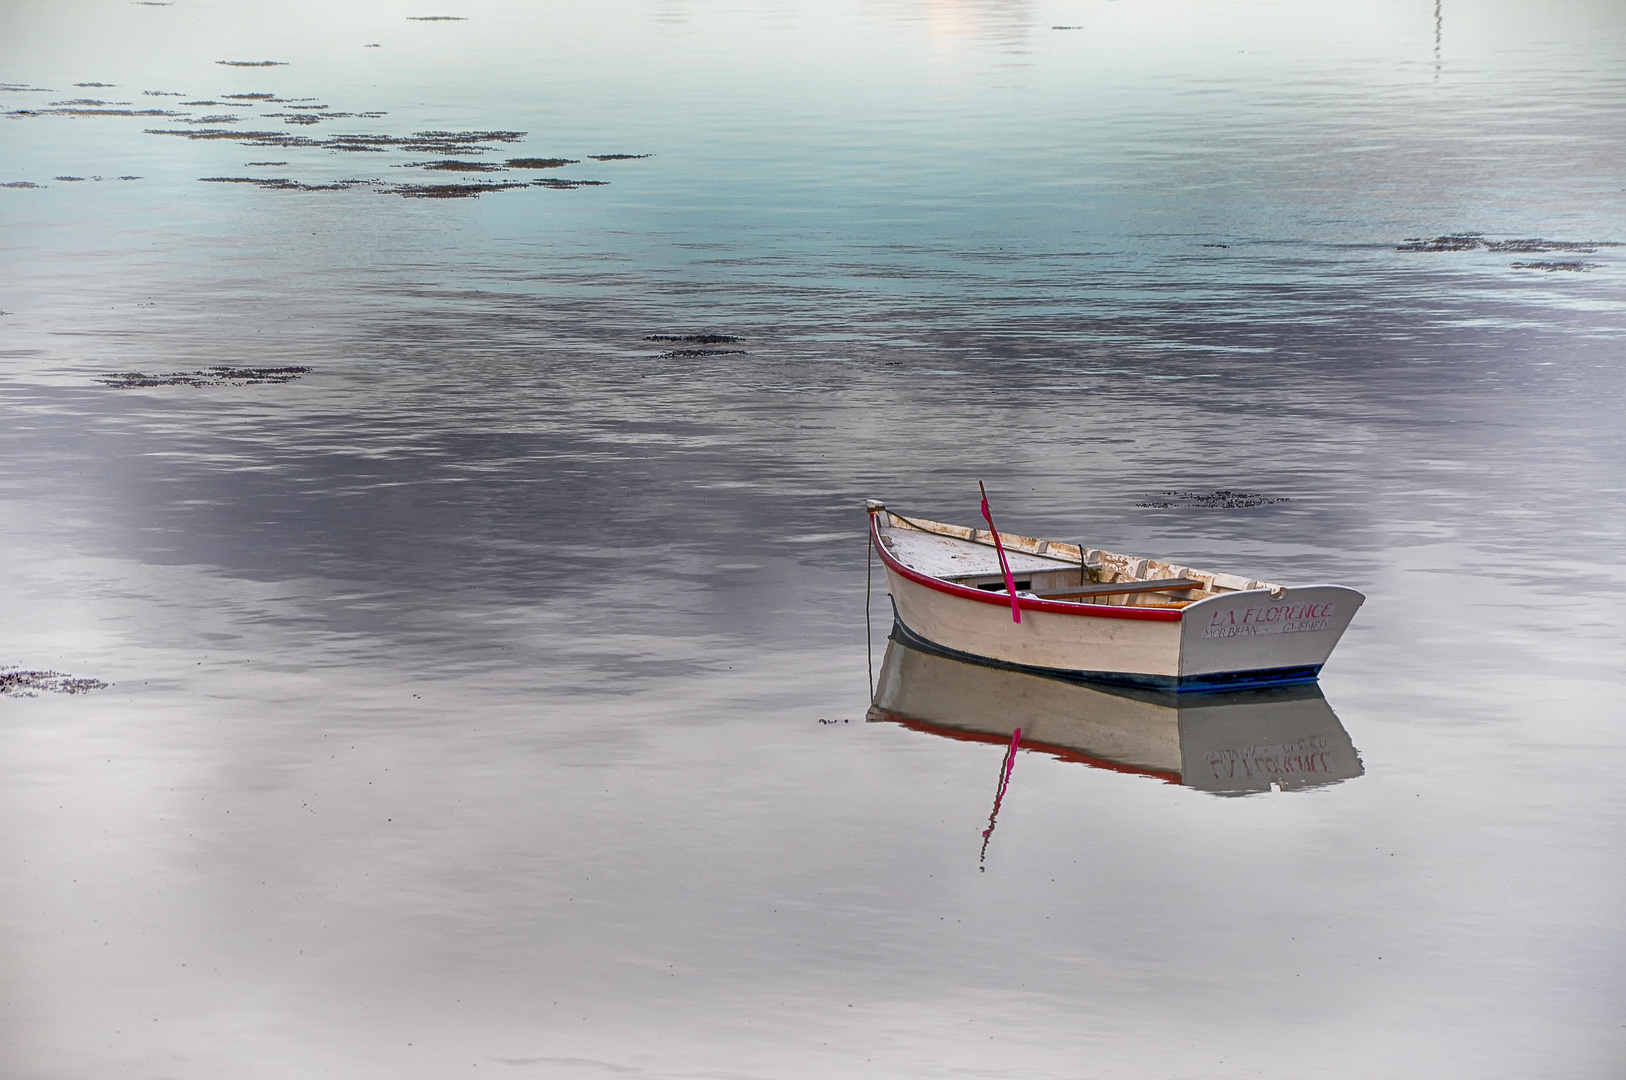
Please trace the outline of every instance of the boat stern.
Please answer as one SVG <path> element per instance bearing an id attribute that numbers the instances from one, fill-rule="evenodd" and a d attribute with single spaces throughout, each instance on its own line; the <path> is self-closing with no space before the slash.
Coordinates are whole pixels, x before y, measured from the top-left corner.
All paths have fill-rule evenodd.
<path id="1" fill-rule="evenodd" d="M 1315 679 L 1365 598 L 1360 592 L 1340 585 L 1317 585 L 1274 590 L 1260 589 L 1222 593 L 1183 608 L 1179 673 L 1181 688 L 1229 688 L 1308 681 Z"/>

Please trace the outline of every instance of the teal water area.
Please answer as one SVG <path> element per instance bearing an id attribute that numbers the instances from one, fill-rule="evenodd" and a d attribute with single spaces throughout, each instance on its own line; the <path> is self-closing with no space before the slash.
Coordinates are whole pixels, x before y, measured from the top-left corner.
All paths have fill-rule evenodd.
<path id="1" fill-rule="evenodd" d="M 109 3 L 9 3 L 0 22 L 0 665 L 108 683 L 100 689 L 23 675 L 0 684 L 0 1074 L 25 1078 L 862 1077 L 1615 1077 L 1625 1061 L 1620 687 L 1626 586 L 1620 409 L 1626 304 L 1626 11 L 1610 3 L 1155 1 L 773 3 Z M 974 522 L 982 479 L 1002 528 L 1274 581 L 1347 583 L 1369 598 L 1321 676 L 1312 732 L 1232 707 L 1206 720 L 1056 698 L 1056 752 L 1018 751 L 989 837 L 1009 721 L 965 714 L 1004 691 L 969 676 L 952 715 L 868 724 L 891 617 L 877 571 L 866 647 L 864 498 L 939 520 Z M 1251 774 L 1258 762 L 1320 760 L 1313 782 Z"/>

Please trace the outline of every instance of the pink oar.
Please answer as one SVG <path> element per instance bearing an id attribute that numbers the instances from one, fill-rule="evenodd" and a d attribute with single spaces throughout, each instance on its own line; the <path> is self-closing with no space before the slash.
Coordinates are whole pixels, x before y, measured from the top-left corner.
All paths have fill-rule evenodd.
<path id="1" fill-rule="evenodd" d="M 1014 582 L 998 532 L 994 525 L 983 483 L 979 479 L 979 490 L 982 494 L 981 511 L 989 526 L 1003 574 L 1011 604 L 1013 620 L 1017 624 L 1021 623 L 1020 607 Z"/>

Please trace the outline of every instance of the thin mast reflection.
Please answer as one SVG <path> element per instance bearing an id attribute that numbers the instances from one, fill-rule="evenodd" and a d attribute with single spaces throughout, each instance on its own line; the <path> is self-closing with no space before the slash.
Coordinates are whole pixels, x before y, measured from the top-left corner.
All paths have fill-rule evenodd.
<path id="1" fill-rule="evenodd" d="M 979 871 L 985 871 L 986 854 L 1002 801 L 1008 787 L 1021 737 L 1021 728 L 1015 728 L 1002 765 L 1001 775 L 987 829 L 982 832 L 983 841 L 979 858 Z"/>

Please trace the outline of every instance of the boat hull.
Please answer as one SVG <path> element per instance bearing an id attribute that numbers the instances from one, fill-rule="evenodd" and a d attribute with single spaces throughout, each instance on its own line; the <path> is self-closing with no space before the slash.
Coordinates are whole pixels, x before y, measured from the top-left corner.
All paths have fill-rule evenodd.
<path id="1" fill-rule="evenodd" d="M 884 565 L 899 631 L 909 640 L 953 657 L 1063 678 L 1137 686 L 1178 692 L 1252 688 L 1314 681 L 1364 598 L 1357 590 L 1334 585 L 1231 591 L 1180 608 L 1076 603 L 1020 597 L 1021 623 L 1013 621 L 1009 595 L 968 588 L 917 572 L 891 556 L 876 529 L 871 536 Z"/>
<path id="2" fill-rule="evenodd" d="M 926 637 L 910 628 L 895 611 L 894 635 L 914 648 L 951 659 L 982 666 L 1086 684 L 1099 683 L 1175 693 L 1250 689 L 1316 682 L 1322 665 L 1256 669 L 1184 676 L 1095 668 L 1052 667 L 1001 659 L 990 655 L 964 651 Z"/>

